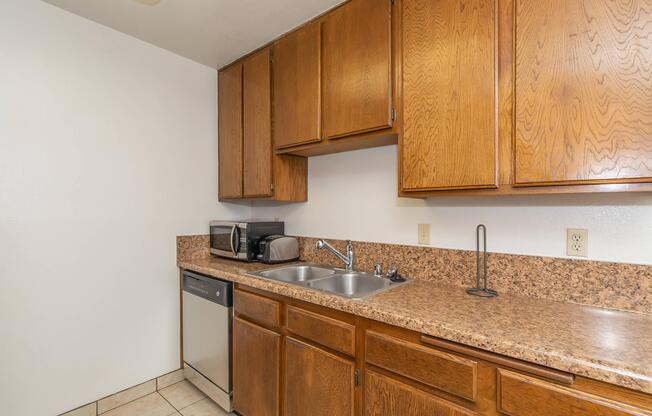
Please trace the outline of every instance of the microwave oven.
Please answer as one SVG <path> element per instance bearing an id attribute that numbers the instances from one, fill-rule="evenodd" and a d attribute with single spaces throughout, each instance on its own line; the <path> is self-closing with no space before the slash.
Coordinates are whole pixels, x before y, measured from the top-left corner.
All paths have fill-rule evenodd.
<path id="1" fill-rule="evenodd" d="M 258 242 L 263 238 L 272 235 L 280 235 L 284 234 L 284 222 L 274 221 L 262 222 L 264 221 L 210 221 L 210 253 L 222 257 L 251 262 L 257 260 L 258 248 Z"/>

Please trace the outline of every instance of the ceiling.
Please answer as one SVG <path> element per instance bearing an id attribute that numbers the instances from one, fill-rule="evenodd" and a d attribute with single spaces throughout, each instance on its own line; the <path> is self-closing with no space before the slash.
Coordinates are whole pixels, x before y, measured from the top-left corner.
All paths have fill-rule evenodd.
<path id="1" fill-rule="evenodd" d="M 137 0 L 42 0 L 76 14 L 211 67 L 218 68 L 253 50 L 315 16 L 345 0 Z"/>

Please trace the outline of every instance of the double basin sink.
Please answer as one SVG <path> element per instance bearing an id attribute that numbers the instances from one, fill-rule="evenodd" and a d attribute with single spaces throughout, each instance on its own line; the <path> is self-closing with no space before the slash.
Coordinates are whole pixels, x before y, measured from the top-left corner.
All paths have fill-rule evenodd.
<path id="1" fill-rule="evenodd" d="M 248 273 L 254 276 L 324 291 L 352 299 L 360 299 L 380 292 L 401 284 L 391 282 L 388 278 L 375 276 L 367 273 L 351 271 L 314 264 L 306 263 Z"/>

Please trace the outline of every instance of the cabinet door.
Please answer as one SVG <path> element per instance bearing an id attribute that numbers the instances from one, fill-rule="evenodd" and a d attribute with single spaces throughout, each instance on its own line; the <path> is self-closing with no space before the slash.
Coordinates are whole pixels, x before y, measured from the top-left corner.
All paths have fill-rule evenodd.
<path id="1" fill-rule="evenodd" d="M 560 184 L 652 181 L 652 68 L 649 63 L 652 52 L 652 2 L 648 0 L 615 1 L 595 0 L 574 1 L 560 0 L 535 1 L 516 0 L 515 99 L 515 184 Z"/>
<path id="2" fill-rule="evenodd" d="M 242 194 L 242 138 L 242 64 L 235 64 L 219 73 L 218 78 L 218 103 L 219 109 L 218 156 L 218 170 L 219 198 L 240 198 Z"/>
<path id="3" fill-rule="evenodd" d="M 273 52 L 274 126 L 273 131 L 274 147 L 279 148 L 319 141 L 320 137 L 320 75 L 321 28 L 319 22 L 314 22 L 281 39 L 274 45 Z"/>
<path id="4" fill-rule="evenodd" d="M 580 391 L 574 390 L 518 373 L 500 369 L 498 373 L 498 398 L 497 409 L 503 414 L 514 416 L 564 416 L 568 415 L 577 416 L 646 416 L 651 414 L 645 410 Z"/>
<path id="5" fill-rule="evenodd" d="M 353 0 L 348 4 L 341 7 L 330 14 L 323 23 L 323 135 L 330 138 L 391 127 L 391 4 L 389 0 Z"/>
<path id="6" fill-rule="evenodd" d="M 433 395 L 426 393 L 373 371 L 367 370 L 365 384 L 365 416 L 472 416 L 478 414 Z"/>
<path id="7" fill-rule="evenodd" d="M 265 49 L 246 59 L 243 64 L 243 155 L 243 193 L 245 197 L 257 197 L 272 196 L 272 153 L 271 132 L 271 100 L 270 57 L 269 49 Z"/>
<path id="8" fill-rule="evenodd" d="M 496 0 L 454 0 L 450 1 L 402 0 L 402 48 L 403 133 L 401 144 L 402 188 L 409 191 L 486 188 L 497 187 L 496 160 L 496 114 Z"/>
<path id="9" fill-rule="evenodd" d="M 275 416 L 279 414 L 279 403 L 281 335 L 235 317 L 233 321 L 233 403 L 234 409 L 244 416 Z"/>
<path id="10" fill-rule="evenodd" d="M 354 363 L 310 345 L 288 337 L 285 342 L 285 391 L 284 395 L 285 411 L 285 416 L 352 416 L 354 412 Z"/>

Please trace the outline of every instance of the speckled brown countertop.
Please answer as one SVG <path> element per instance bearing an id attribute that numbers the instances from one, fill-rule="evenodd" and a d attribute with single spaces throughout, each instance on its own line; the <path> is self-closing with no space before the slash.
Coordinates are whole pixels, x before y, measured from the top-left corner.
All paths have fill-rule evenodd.
<path id="1" fill-rule="evenodd" d="M 314 303 L 463 344 L 652 394 L 652 315 L 625 312 L 507 294 L 491 299 L 481 299 L 467 295 L 463 288 L 426 281 L 413 280 L 405 284 L 362 300 L 351 300 L 319 291 L 246 275 L 247 272 L 270 267 L 262 264 L 249 264 L 211 257 L 179 259 L 177 266 L 282 295 Z"/>

